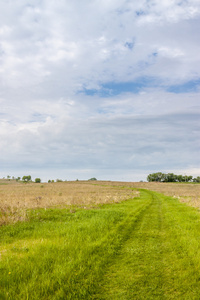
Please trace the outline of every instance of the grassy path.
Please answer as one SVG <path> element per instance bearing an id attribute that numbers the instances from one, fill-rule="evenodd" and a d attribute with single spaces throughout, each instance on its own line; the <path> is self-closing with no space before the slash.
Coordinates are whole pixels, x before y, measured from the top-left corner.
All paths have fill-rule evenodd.
<path id="1" fill-rule="evenodd" d="M 154 298 L 163 299 L 163 263 L 162 250 L 164 234 L 162 226 L 163 222 L 162 220 L 161 201 L 152 194 L 152 201 L 149 207 L 139 217 L 133 227 L 131 235 L 122 248 L 119 255 L 112 264 L 105 274 L 105 280 L 102 289 L 104 294 L 103 299 L 147 299 Z M 101 292 L 97 298 L 102 298 Z"/>
<path id="2" fill-rule="evenodd" d="M 117 204 L 105 205 L 100 209 L 86 211 L 80 210 L 73 214 L 65 210 L 34 210 L 31 222 L 2 227 L 0 234 L 0 299 L 102 299 L 199 299 L 200 291 L 200 213 L 196 210 L 185 205 L 172 198 L 149 191 L 141 190 L 141 197 Z"/>
<path id="3" fill-rule="evenodd" d="M 129 240 L 127 240 L 116 259 L 112 263 L 105 273 L 105 277 L 100 289 L 100 293 L 96 295 L 95 299 L 200 299 L 200 293 L 200 215 L 195 210 L 191 209 L 168 197 L 151 192 L 147 193 L 153 198 L 150 206 L 140 216 L 134 226 Z"/>

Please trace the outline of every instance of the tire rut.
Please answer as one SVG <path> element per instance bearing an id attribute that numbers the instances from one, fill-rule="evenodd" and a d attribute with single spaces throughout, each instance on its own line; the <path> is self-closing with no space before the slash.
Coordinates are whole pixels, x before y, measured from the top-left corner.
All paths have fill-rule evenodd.
<path id="1" fill-rule="evenodd" d="M 132 223 L 131 227 L 129 229 L 129 233 L 123 243 L 123 244 L 115 256 L 110 262 L 104 272 L 103 282 L 98 289 L 96 294 L 91 297 L 91 299 L 133 299 L 142 299 L 137 297 L 139 290 L 134 292 L 132 287 L 142 279 L 142 280 L 146 281 L 146 293 L 148 296 L 148 289 L 150 289 L 150 293 L 152 293 L 152 276 L 154 277 L 157 268 L 157 283 L 153 287 L 159 297 L 163 293 L 157 288 L 162 280 L 161 275 L 162 272 L 158 271 L 157 264 L 158 266 L 162 262 L 161 247 L 161 239 L 160 234 L 162 226 L 161 208 L 161 204 L 158 198 L 154 194 L 153 192 L 147 191 L 141 191 L 146 194 L 151 201 L 137 216 Z M 152 259 L 148 262 L 142 262 L 145 255 L 148 258 L 154 251 L 153 247 L 157 248 L 154 257 L 154 264 L 150 269 L 148 265 L 152 263 Z M 153 221 L 151 228 L 149 226 L 149 220 L 152 219 Z M 149 268 L 148 275 L 145 271 Z M 115 292 L 117 288 L 119 292 Z M 148 264 L 145 270 L 146 263 Z"/>

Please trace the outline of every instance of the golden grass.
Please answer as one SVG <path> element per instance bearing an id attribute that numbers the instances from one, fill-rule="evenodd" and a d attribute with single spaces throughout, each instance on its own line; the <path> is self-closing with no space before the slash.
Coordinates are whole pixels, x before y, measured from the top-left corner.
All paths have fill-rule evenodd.
<path id="1" fill-rule="evenodd" d="M 20 221 L 24 221 L 28 219 L 27 210 L 39 208 L 61 207 L 60 208 L 75 206 L 84 207 L 85 209 L 93 207 L 99 204 L 119 202 L 130 198 L 134 198 L 138 193 L 129 189 L 120 189 L 116 187 L 97 185 L 95 185 L 90 182 L 69 182 L 47 183 L 40 184 L 32 183 L 24 183 L 12 181 L 0 181 L 0 192 L 0 225 Z"/>
<path id="2" fill-rule="evenodd" d="M 182 202 L 186 203 L 191 206 L 198 208 L 200 208 L 200 184 L 184 183 L 171 183 L 149 182 L 132 182 L 134 183 L 128 182 L 108 182 L 105 184 L 110 185 L 124 186 L 129 187 L 146 189 L 158 192 L 178 199 Z"/>
<path id="3" fill-rule="evenodd" d="M 45 183 L 40 184 L 32 183 L 25 184 L 21 182 L 17 182 L 13 180 L 0 180 L 0 225 L 5 224 L 28 220 L 28 216 L 27 211 L 31 209 L 42 208 L 60 207 L 58 208 L 70 207 L 77 206 L 87 209 L 97 206 L 99 204 L 119 202 L 137 196 L 138 192 L 129 188 L 141 188 L 155 191 L 177 198 L 182 202 L 184 202 L 191 206 L 200 208 L 200 184 L 177 183 L 137 182 L 125 182 L 99 181 L 91 182 L 87 181 L 69 182 Z"/>

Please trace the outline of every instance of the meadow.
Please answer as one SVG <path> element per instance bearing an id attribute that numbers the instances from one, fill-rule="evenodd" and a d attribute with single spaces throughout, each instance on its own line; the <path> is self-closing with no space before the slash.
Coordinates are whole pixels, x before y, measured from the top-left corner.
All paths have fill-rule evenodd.
<path id="1" fill-rule="evenodd" d="M 79 207 L 80 208 L 88 209 L 102 204 L 119 202 L 135 196 L 138 192 L 127 188 L 120 191 L 118 187 L 103 186 L 101 182 L 97 185 L 94 185 L 89 182 L 85 181 L 46 183 L 38 184 L 17 182 L 14 180 L 0 180 L 0 225 L 11 223 L 15 223 L 19 221 L 28 221 L 32 210 L 40 208 L 67 208 L 71 211 L 75 210 Z"/>
<path id="2" fill-rule="evenodd" d="M 191 206 L 193 207 L 200 208 L 200 184 L 192 183 L 171 183 L 149 182 L 107 182 L 106 185 L 118 186 L 125 187 L 145 189 L 154 191 L 179 199 L 179 201 L 186 203 Z"/>
<path id="3" fill-rule="evenodd" d="M 192 203 L 196 206 L 200 193 L 200 185 L 192 184 L 170 184 L 106 182 L 69 182 L 42 184 L 6 182 L 0 183 L 1 215 L 0 240 L 0 299 L 130 299 L 199 299 L 200 291 L 200 213 L 197 207 L 192 207 Z M 189 205 L 180 201 L 189 199 Z"/>

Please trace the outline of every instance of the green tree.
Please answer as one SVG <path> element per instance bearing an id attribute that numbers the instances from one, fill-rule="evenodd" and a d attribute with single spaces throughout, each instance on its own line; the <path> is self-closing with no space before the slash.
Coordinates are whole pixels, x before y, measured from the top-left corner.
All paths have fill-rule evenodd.
<path id="1" fill-rule="evenodd" d="M 29 175 L 27 176 L 23 176 L 22 179 L 24 182 L 28 182 L 31 181 L 31 176 Z"/>
<path id="2" fill-rule="evenodd" d="M 156 172 L 158 173 L 153 173 L 148 175 L 147 180 L 149 182 L 154 182 L 154 181 L 158 182 L 165 181 L 166 179 L 165 174 L 164 174 L 160 172 Z"/>
<path id="3" fill-rule="evenodd" d="M 153 173 L 148 175 L 147 177 L 147 181 L 150 182 L 156 181 L 157 182 L 191 182 L 193 178 L 193 176 L 189 176 L 177 175 L 173 173 L 168 173 L 166 174 L 159 172 L 155 173 Z M 195 178 L 193 181 L 196 182 L 197 182 Z"/>
<path id="4" fill-rule="evenodd" d="M 39 178 L 35 178 L 35 183 L 41 183 L 41 179 Z"/>
<path id="5" fill-rule="evenodd" d="M 200 176 L 198 176 L 198 177 L 193 179 L 193 182 L 200 183 Z"/>
<path id="6" fill-rule="evenodd" d="M 183 182 L 183 175 L 177 175 L 177 178 L 178 182 Z"/>
<path id="7" fill-rule="evenodd" d="M 168 173 L 167 175 L 166 173 L 166 177 L 165 182 L 175 182 L 177 180 L 177 176 L 176 175 L 172 173 Z"/>

